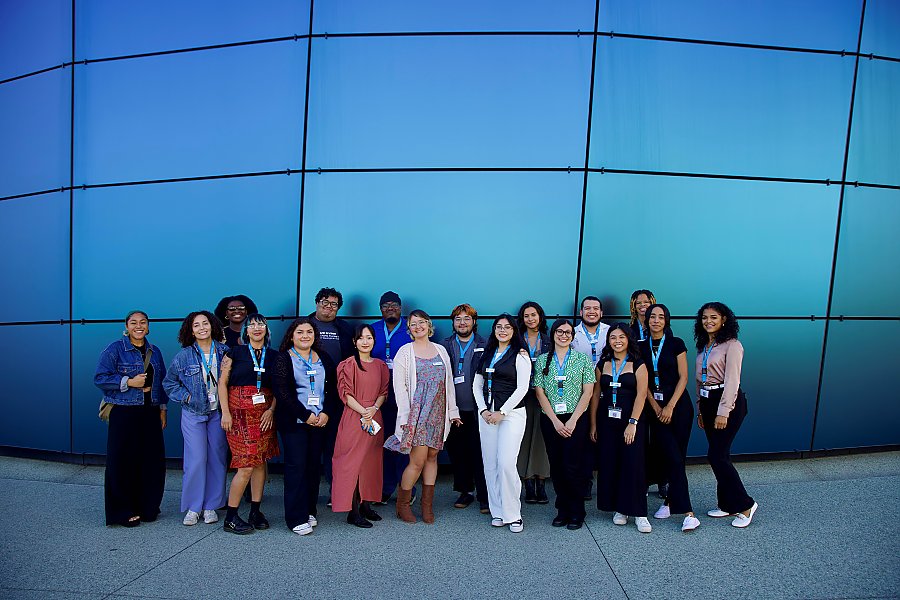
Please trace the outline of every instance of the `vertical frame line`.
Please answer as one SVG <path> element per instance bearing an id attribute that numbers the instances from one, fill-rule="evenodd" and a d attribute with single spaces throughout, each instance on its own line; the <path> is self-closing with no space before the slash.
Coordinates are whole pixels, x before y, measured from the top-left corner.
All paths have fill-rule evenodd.
<path id="1" fill-rule="evenodd" d="M 311 69 L 312 40 L 314 9 L 314 0 L 310 0 L 309 21 L 307 43 L 307 63 L 305 87 L 302 145 L 300 203 L 299 211 L 296 284 L 296 307 L 295 314 L 300 315 L 300 296 L 302 261 L 302 246 L 305 199 L 305 186 L 307 163 L 308 124 Z"/>
<path id="2" fill-rule="evenodd" d="M 69 408 L 69 454 L 74 453 L 74 390 L 73 379 L 74 367 L 73 360 L 74 350 L 73 333 L 71 321 L 73 320 L 73 260 L 74 246 L 73 242 L 74 222 L 74 151 L 75 119 L 75 87 L 76 21 L 76 0 L 71 1 L 71 62 L 70 85 L 70 113 L 69 150 L 70 154 L 69 167 L 69 220 L 68 261 L 68 317 L 70 322 L 68 326 L 69 363 L 68 384 Z"/>

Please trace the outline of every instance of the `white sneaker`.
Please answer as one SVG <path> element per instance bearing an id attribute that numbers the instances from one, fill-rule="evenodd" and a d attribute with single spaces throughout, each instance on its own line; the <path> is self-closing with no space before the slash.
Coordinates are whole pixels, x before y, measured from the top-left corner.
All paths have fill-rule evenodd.
<path id="1" fill-rule="evenodd" d="M 203 514 L 204 524 L 212 524 L 218 522 L 218 516 L 215 510 L 204 510 Z"/>
<path id="2" fill-rule="evenodd" d="M 635 523 L 637 528 L 639 532 L 644 533 L 650 533 L 652 530 L 649 520 L 645 517 L 635 517 Z"/>
<path id="3" fill-rule="evenodd" d="M 758 508 L 758 503 L 754 502 L 753 506 L 751 507 L 750 512 L 748 516 L 743 515 L 742 513 L 738 513 L 735 519 L 732 523 L 732 526 L 739 528 L 746 528 L 750 524 L 755 513 Z"/>
<path id="4" fill-rule="evenodd" d="M 519 533 L 523 531 L 524 525 L 522 519 L 513 522 L 509 524 L 509 530 L 514 533 Z"/>
<path id="5" fill-rule="evenodd" d="M 308 524 L 312 527 L 317 527 L 318 523 L 316 516 L 310 515 L 308 520 Z"/>
<path id="6" fill-rule="evenodd" d="M 199 513 L 191 510 L 188 510 L 183 520 L 183 524 L 187 526 L 191 526 L 196 525 L 199 521 Z"/>
<path id="7" fill-rule="evenodd" d="M 731 516 L 732 513 L 725 512 L 717 507 L 717 508 L 708 511 L 707 513 L 709 517 L 716 518 L 722 518 L 726 517 Z"/>
<path id="8" fill-rule="evenodd" d="M 302 536 L 307 535 L 313 532 L 313 527 L 308 523 L 302 523 L 291 530 L 297 534 Z"/>
<path id="9" fill-rule="evenodd" d="M 653 517 L 656 519 L 668 519 L 671 515 L 670 507 L 664 503 L 656 512 Z"/>
<path id="10" fill-rule="evenodd" d="M 627 525 L 627 516 L 620 513 L 616 512 L 613 516 L 612 520 L 614 524 L 619 525 Z"/>
<path id="11" fill-rule="evenodd" d="M 692 531 L 700 526 L 700 520 L 693 516 L 685 516 L 682 526 L 682 531 L 687 532 Z"/>
<path id="12" fill-rule="evenodd" d="M 491 521 L 491 525 L 494 527 L 501 527 L 505 525 L 502 518 L 498 517 L 494 517 Z"/>

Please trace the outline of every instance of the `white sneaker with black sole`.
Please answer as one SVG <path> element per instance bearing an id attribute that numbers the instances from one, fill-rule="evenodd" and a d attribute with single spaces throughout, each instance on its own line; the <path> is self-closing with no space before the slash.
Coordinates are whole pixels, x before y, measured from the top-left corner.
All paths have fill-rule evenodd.
<path id="1" fill-rule="evenodd" d="M 503 521 L 503 519 L 498 517 L 494 517 L 491 521 L 491 526 L 496 527 L 502 527 L 506 524 Z"/>
<path id="2" fill-rule="evenodd" d="M 509 524 L 509 530 L 513 533 L 519 533 L 523 531 L 524 527 L 523 521 L 524 520 L 520 519 Z"/>

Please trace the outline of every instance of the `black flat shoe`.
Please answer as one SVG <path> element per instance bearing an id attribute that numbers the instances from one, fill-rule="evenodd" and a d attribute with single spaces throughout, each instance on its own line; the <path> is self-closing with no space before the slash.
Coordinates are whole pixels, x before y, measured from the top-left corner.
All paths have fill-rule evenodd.
<path id="1" fill-rule="evenodd" d="M 368 502 L 365 503 L 360 506 L 360 512 L 361 516 L 370 521 L 378 522 L 382 520 L 382 517 L 368 505 Z"/>
<path id="2" fill-rule="evenodd" d="M 573 519 L 572 518 L 566 526 L 568 530 L 577 530 L 583 527 L 583 520 Z"/>
<path id="3" fill-rule="evenodd" d="M 545 484 L 545 479 L 537 479 L 536 482 L 536 495 L 538 504 L 549 504 L 549 499 L 546 493 Z"/>
<path id="4" fill-rule="evenodd" d="M 133 517 L 125 522 L 120 523 L 121 526 L 129 528 L 138 527 L 141 523 L 140 517 Z"/>
<path id="5" fill-rule="evenodd" d="M 461 493 L 455 502 L 454 505 L 455 508 L 466 508 L 473 503 L 475 499 L 473 495 L 469 493 Z"/>
<path id="6" fill-rule="evenodd" d="M 250 512 L 248 519 L 250 524 L 254 528 L 259 530 L 263 530 L 267 529 L 271 526 L 263 514 L 264 513 L 258 512 Z"/>
<path id="7" fill-rule="evenodd" d="M 252 533 L 254 530 L 254 526 L 248 523 L 238 516 L 233 517 L 235 518 L 225 520 L 223 527 L 225 532 L 241 535 Z"/>
<path id="8" fill-rule="evenodd" d="M 373 527 L 373 524 L 361 515 L 359 513 L 355 513 L 351 511 L 347 517 L 347 522 L 357 527 L 367 529 Z"/>
<path id="9" fill-rule="evenodd" d="M 567 525 L 568 519 L 558 514 L 553 520 L 551 524 L 554 527 L 562 527 Z"/>

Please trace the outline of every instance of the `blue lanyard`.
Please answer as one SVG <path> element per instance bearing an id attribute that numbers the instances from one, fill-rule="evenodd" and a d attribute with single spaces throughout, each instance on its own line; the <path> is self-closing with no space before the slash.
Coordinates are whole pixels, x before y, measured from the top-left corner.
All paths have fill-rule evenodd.
<path id="1" fill-rule="evenodd" d="M 587 339 L 591 346 L 591 351 L 592 359 L 595 363 L 597 358 L 596 346 L 599 341 L 600 335 L 600 331 L 599 322 L 597 327 L 597 331 L 593 337 L 589 334 L 583 321 L 581 325 L 584 333 Z"/>
<path id="2" fill-rule="evenodd" d="M 310 395 L 315 395 L 315 377 L 313 365 L 308 361 L 302 357 L 296 349 L 293 346 L 290 350 L 301 362 L 306 369 L 310 382 Z M 312 353 L 310 350 L 310 358 L 312 358 Z"/>
<path id="3" fill-rule="evenodd" d="M 202 350 L 197 343 L 194 344 L 201 357 L 201 364 L 204 368 L 208 388 L 216 385 L 216 378 L 212 373 L 212 369 L 213 359 L 216 353 L 216 344 L 213 340 L 210 350 L 209 359 L 207 360 Z"/>
<path id="4" fill-rule="evenodd" d="M 466 353 L 474 340 L 474 333 L 470 338 L 464 348 L 460 342 L 458 334 L 455 337 L 455 338 L 459 351 L 457 374 L 458 376 L 463 374 L 464 359 Z"/>
<path id="5" fill-rule="evenodd" d="M 383 325 L 385 338 L 386 342 L 386 359 L 390 360 L 391 356 L 390 347 L 390 342 L 393 335 L 401 328 L 402 319 L 393 330 L 394 331 L 389 332 L 387 327 L 386 322 L 383 321 Z"/>
<path id="6" fill-rule="evenodd" d="M 616 360 L 613 356 L 611 364 L 612 379 L 614 384 L 618 384 L 618 380 L 623 371 L 628 361 L 627 357 L 623 359 L 620 367 L 617 371 L 616 366 Z M 616 400 L 618 385 L 614 385 L 612 388 L 612 399 L 613 407 L 617 406 L 616 405 Z"/>
<path id="7" fill-rule="evenodd" d="M 640 321 L 638 319 L 637 323 L 639 330 L 639 336 L 640 336 L 638 341 L 642 341 L 646 339 L 645 332 L 645 330 L 643 326 Z"/>
<path id="8" fill-rule="evenodd" d="M 256 372 L 257 380 L 256 385 L 258 394 L 261 389 L 261 378 L 264 368 L 260 367 L 260 363 L 265 364 L 265 360 L 267 347 L 262 348 L 261 361 L 258 362 L 256 357 L 255 350 L 252 346 L 248 346 L 249 350 L 254 366 L 254 371 Z"/>
<path id="9" fill-rule="evenodd" d="M 655 388 L 659 391 L 660 381 L 658 374 L 658 363 L 662 348 L 665 341 L 665 336 L 664 334 L 660 341 L 658 348 L 656 352 L 653 351 L 652 336 L 648 341 L 649 343 L 654 373 L 654 378 Z"/>
<path id="10" fill-rule="evenodd" d="M 492 394 L 492 382 L 493 370 L 496 363 L 503 358 L 509 349 L 509 345 L 503 352 L 496 350 L 492 359 L 490 363 L 489 368 L 490 369 L 487 373 L 487 382 L 488 386 L 489 398 Z"/>
<path id="11" fill-rule="evenodd" d="M 702 366 L 701 379 L 701 383 L 707 383 L 707 371 L 708 359 L 712 349 L 718 344 L 714 343 L 704 351 L 703 355 Z"/>
<path id="12" fill-rule="evenodd" d="M 541 339 L 540 334 L 537 335 L 535 344 L 532 348 L 528 340 L 528 335 L 527 330 L 524 335 L 524 340 L 530 356 L 533 360 L 539 353 L 541 346 Z"/>
<path id="13" fill-rule="evenodd" d="M 560 365 L 558 355 L 555 350 L 552 353 L 557 366 L 558 377 L 565 375 L 566 366 L 571 353 L 571 346 L 567 351 L 563 361 Z M 557 380 L 558 387 L 557 385 L 558 394 L 561 399 L 564 395 L 564 380 Z"/>

